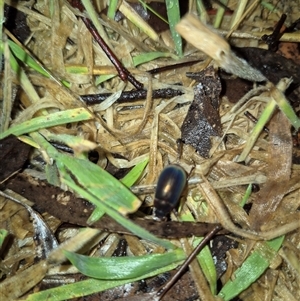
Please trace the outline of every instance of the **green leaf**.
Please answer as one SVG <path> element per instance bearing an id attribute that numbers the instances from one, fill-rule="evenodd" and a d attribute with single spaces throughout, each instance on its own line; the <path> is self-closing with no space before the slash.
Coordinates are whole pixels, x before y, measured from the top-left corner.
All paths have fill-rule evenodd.
<path id="1" fill-rule="evenodd" d="M 210 286 L 210 288 L 211 292 L 215 295 L 216 294 L 217 284 L 217 274 L 214 262 L 212 256 L 212 255 L 208 246 L 205 246 L 200 252 L 197 256 L 197 259 L 206 278 Z M 180 220 L 184 221 L 195 222 L 194 218 L 189 210 L 186 210 L 182 212 L 180 216 Z M 193 242 L 193 247 L 196 247 L 203 239 L 203 237 L 196 237 L 194 241 Z"/>
<path id="2" fill-rule="evenodd" d="M 73 109 L 62 111 L 57 112 L 44 116 L 33 118 L 20 124 L 13 126 L 6 131 L 0 135 L 0 140 L 12 134 L 18 136 L 26 133 L 30 133 L 44 128 L 51 127 L 68 123 L 75 122 L 92 119 L 93 115 L 84 108 L 76 108 L 78 109 Z"/>
<path id="3" fill-rule="evenodd" d="M 134 66 L 136 66 L 149 62 L 158 58 L 165 57 L 171 57 L 174 59 L 178 58 L 173 54 L 165 52 L 156 52 L 158 51 L 154 52 L 142 53 L 132 58 Z M 117 75 L 113 75 L 109 74 L 107 75 L 101 75 L 97 77 L 95 84 L 98 85 L 116 76 Z M 71 73 L 75 73 L 76 71 L 79 73 L 77 70 L 81 70 L 85 72 L 88 70 L 86 67 L 78 68 L 67 67 L 67 71 Z"/>
<path id="4" fill-rule="evenodd" d="M 83 197 L 92 203 L 98 205 L 100 210 L 102 210 L 117 222 L 137 236 L 155 243 L 162 246 L 167 249 L 173 249 L 176 247 L 172 243 L 166 240 L 161 239 L 157 237 L 143 228 L 137 225 L 132 221 L 128 219 L 112 208 L 107 204 L 102 202 L 96 197 L 89 193 L 87 190 L 83 189 L 74 183 L 74 181 L 69 181 L 69 178 L 64 178 L 63 181 L 64 183 Z M 124 189 L 128 189 L 125 187 L 124 185 Z"/>
<path id="5" fill-rule="evenodd" d="M 106 16 L 112 20 L 114 20 L 115 14 L 117 10 L 118 6 L 118 0 L 110 0 L 109 2 L 107 14 L 108 15 Z"/>
<path id="6" fill-rule="evenodd" d="M 7 230 L 5 229 L 0 229 L 0 251 L 6 238 L 9 234 Z"/>
<path id="7" fill-rule="evenodd" d="M 209 284 L 211 292 L 215 295 L 217 291 L 217 274 L 214 261 L 209 247 L 206 245 L 197 256 L 198 261 L 205 276 Z M 193 243 L 193 246 L 195 247 L 204 239 L 202 238 L 196 238 Z"/>
<path id="8" fill-rule="evenodd" d="M 95 79 L 95 84 L 96 86 L 112 78 L 116 77 L 116 75 L 109 74 L 107 75 L 103 75 L 97 76 L 96 81 Z"/>
<path id="9" fill-rule="evenodd" d="M 175 46 L 177 55 L 178 54 L 181 58 L 183 54 L 182 51 L 182 39 L 175 29 L 175 27 L 180 20 L 180 14 L 179 1 L 177 0 L 166 0 L 167 14 L 171 33 Z"/>
<path id="10" fill-rule="evenodd" d="M 220 28 L 220 26 L 223 20 L 223 17 L 225 13 L 225 8 L 220 5 L 221 6 L 218 6 L 217 12 L 214 23 L 214 28 Z M 227 5 L 228 1 L 229 0 L 221 0 L 219 1 L 225 5 Z"/>
<path id="11" fill-rule="evenodd" d="M 176 59 L 176 56 L 170 53 L 166 52 L 162 52 L 154 51 L 156 52 L 151 52 L 141 53 L 138 55 L 133 57 L 133 62 L 134 66 L 136 66 L 149 62 L 158 58 L 166 57 L 170 57 Z"/>
<path id="12" fill-rule="evenodd" d="M 293 108 L 288 101 L 283 93 L 278 89 L 274 89 L 271 93 L 271 94 L 273 98 L 276 102 L 280 109 L 285 115 L 289 120 L 292 126 L 297 130 L 300 128 L 300 119 L 296 114 Z"/>
<path id="13" fill-rule="evenodd" d="M 87 224 L 90 225 L 91 225 L 100 219 L 105 213 L 101 208 L 97 207 L 93 210 L 93 211 L 88 220 L 87 219 Z"/>
<path id="14" fill-rule="evenodd" d="M 239 204 L 240 207 L 244 207 L 244 206 L 247 202 L 252 192 L 252 184 L 250 183 L 247 188 L 245 193 L 240 203 Z"/>
<path id="15" fill-rule="evenodd" d="M 68 300 L 74 298 L 81 297 L 106 290 L 129 283 L 137 281 L 158 275 L 168 271 L 172 270 L 179 265 L 176 263 L 158 269 L 153 272 L 146 274 L 136 278 L 123 280 L 108 280 L 90 279 L 70 284 L 63 285 L 50 289 L 42 291 L 29 295 L 26 299 L 26 301 L 61 301 Z"/>
<path id="16" fill-rule="evenodd" d="M 244 262 L 241 267 L 236 270 L 234 274 L 233 280 L 229 280 L 222 288 L 218 295 L 226 301 L 228 301 L 232 299 L 238 295 L 246 289 L 260 277 L 268 267 L 277 254 L 277 252 L 281 246 L 285 236 L 282 236 L 267 242 L 258 243 L 258 247 Z"/>
<path id="17" fill-rule="evenodd" d="M 111 45 L 110 41 L 107 36 L 106 32 L 103 27 L 98 18 L 99 18 L 99 15 L 97 13 L 93 4 L 90 0 L 83 0 L 81 1 L 86 11 L 87 15 L 92 22 L 99 34 L 109 47 L 112 48 Z"/>
<path id="18" fill-rule="evenodd" d="M 9 56 L 9 60 L 11 68 L 17 75 L 20 84 L 24 91 L 27 95 L 32 103 L 38 102 L 40 99 L 35 89 L 27 76 L 25 72 L 19 65 L 15 57 L 11 54 L 11 50 Z M 0 55 L 3 51 L 4 43 L 0 41 Z"/>
<path id="19" fill-rule="evenodd" d="M 120 180 L 126 187 L 131 187 L 140 177 L 149 161 L 149 158 L 147 158 L 147 159 L 139 163 L 133 167 L 127 175 Z"/>
<path id="20" fill-rule="evenodd" d="M 128 219 L 118 212 L 119 211 L 125 214 L 130 211 L 137 209 L 140 203 L 139 199 L 129 190 L 125 186 L 112 176 L 98 166 L 87 160 L 74 158 L 64 154 L 60 154 L 52 145 L 48 143 L 46 139 L 38 133 L 32 133 L 31 136 L 39 146 L 45 150 L 49 156 L 53 158 L 59 171 L 61 182 L 65 184 L 84 198 L 99 208 L 99 212 L 104 212 L 107 214 L 117 222 L 134 234 L 147 240 L 149 240 L 162 246 L 168 249 L 174 249 L 175 247 L 171 242 L 159 238 L 149 232 Z"/>
<path id="21" fill-rule="evenodd" d="M 263 128 L 270 119 L 274 112 L 276 108 L 276 104 L 275 100 L 271 99 L 267 104 L 260 117 L 254 127 L 244 146 L 244 148 L 237 160 L 237 162 L 241 162 L 245 161 L 247 157 L 258 138 L 263 129 Z"/>
<path id="22" fill-rule="evenodd" d="M 85 160 L 76 158 L 66 155 L 61 154 L 59 160 L 71 174 L 76 177 L 76 180 L 80 186 L 84 187 L 89 193 L 98 199 L 102 203 L 107 203 L 112 208 L 125 215 L 126 214 L 134 212 L 139 208 L 141 201 L 119 181 L 110 174 L 97 165 Z M 74 170 L 78 171 L 75 174 Z"/>
<path id="23" fill-rule="evenodd" d="M 32 68 L 36 71 L 45 76 L 49 78 L 50 76 L 50 74 L 39 64 L 25 51 L 23 50 L 24 49 L 12 41 L 8 39 L 8 43 L 10 48 L 12 52 L 15 56 L 16 57 L 25 64 Z"/>
<path id="24" fill-rule="evenodd" d="M 182 249 L 178 249 L 162 254 L 153 254 L 140 256 L 112 257 L 91 257 L 82 255 L 67 251 L 63 251 L 65 255 L 76 268 L 83 274 L 96 279 L 112 279 L 117 280 L 135 278 L 154 271 L 162 267 L 175 263 L 179 264 L 185 259 L 185 255 Z"/>

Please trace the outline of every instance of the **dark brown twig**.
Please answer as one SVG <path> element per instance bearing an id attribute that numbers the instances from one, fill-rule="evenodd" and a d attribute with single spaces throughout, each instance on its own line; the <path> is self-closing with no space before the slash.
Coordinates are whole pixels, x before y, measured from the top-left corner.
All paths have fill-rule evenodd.
<path id="1" fill-rule="evenodd" d="M 91 20 L 87 18 L 81 17 L 82 20 L 86 26 L 89 30 L 93 37 L 97 42 L 105 53 L 111 62 L 115 67 L 120 77 L 123 81 L 127 81 L 127 80 L 137 89 L 143 89 L 143 84 L 136 80 L 132 74 L 125 68 L 121 62 L 112 51 L 106 43 L 99 34 L 95 27 L 91 21 Z M 79 0 L 73 0 L 70 2 L 73 7 L 79 9 L 82 13 L 84 10 L 84 8 L 82 4 Z"/>
<path id="2" fill-rule="evenodd" d="M 244 115 L 249 119 L 255 124 L 257 123 L 258 119 L 254 116 L 248 111 L 246 111 L 245 110 Z M 264 126 L 263 129 L 266 133 L 269 133 L 269 129 L 268 128 Z"/>
<path id="3" fill-rule="evenodd" d="M 121 102 L 127 102 L 140 100 L 146 98 L 147 92 L 146 90 L 134 90 L 132 91 L 126 91 L 121 94 L 117 101 L 120 103 Z M 181 95 L 184 93 L 182 91 L 173 89 L 171 88 L 167 88 L 165 89 L 161 89 L 153 90 L 152 97 L 153 99 L 162 98 L 168 99 L 177 96 Z M 101 93 L 103 94 L 98 94 L 82 95 L 81 97 L 84 102 L 89 106 L 101 103 L 102 102 L 110 96 L 113 94 L 111 93 Z"/>
<path id="4" fill-rule="evenodd" d="M 169 65 L 157 68 L 152 69 L 147 71 L 149 73 L 153 75 L 156 74 L 171 70 L 193 65 L 203 60 L 194 60 L 192 61 L 184 62 L 176 64 Z"/>
<path id="5" fill-rule="evenodd" d="M 262 41 L 269 45 L 268 49 L 274 52 L 277 50 L 278 44 L 281 37 L 284 33 L 284 31 L 280 32 L 283 25 L 285 21 L 287 16 L 286 14 L 282 14 L 282 15 L 275 28 L 272 34 L 268 35 L 263 35 L 261 38 Z"/>
<path id="6" fill-rule="evenodd" d="M 230 12 L 234 12 L 232 10 L 220 1 L 218 0 L 213 0 L 211 1 L 215 3 L 224 9 L 225 10 L 229 11 Z"/>
<path id="7" fill-rule="evenodd" d="M 193 251 L 187 258 L 180 268 L 177 271 L 170 281 L 161 289 L 156 293 L 159 298 L 160 301 L 163 297 L 179 278 L 183 272 L 194 259 L 198 254 L 211 239 L 215 234 L 221 230 L 221 226 L 216 226 L 213 230 L 208 233 Z"/>

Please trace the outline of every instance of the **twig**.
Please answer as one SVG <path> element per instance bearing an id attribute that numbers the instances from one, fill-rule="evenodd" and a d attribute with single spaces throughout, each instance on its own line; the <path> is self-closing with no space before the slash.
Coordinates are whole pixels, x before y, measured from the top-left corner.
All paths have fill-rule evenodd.
<path id="1" fill-rule="evenodd" d="M 170 281 L 160 290 L 156 293 L 159 297 L 158 301 L 159 300 L 163 299 L 162 298 L 167 292 L 174 284 L 179 278 L 184 271 L 188 266 L 194 259 L 198 254 L 211 239 L 222 227 L 220 226 L 216 226 L 213 230 L 208 233 L 198 245 L 187 258 L 180 268 L 177 271 Z"/>
<path id="2" fill-rule="evenodd" d="M 143 84 L 136 80 L 132 74 L 125 68 L 121 62 L 112 51 L 100 35 L 93 24 L 90 19 L 84 17 L 80 17 L 89 30 L 93 37 L 97 42 L 105 53 L 111 62 L 115 67 L 120 77 L 123 81 L 127 81 L 128 80 L 135 88 L 139 89 L 143 89 Z M 82 12 L 84 11 L 84 7 L 83 6 L 79 0 L 72 0 L 71 3 L 72 6 L 78 9 Z"/>
<path id="3" fill-rule="evenodd" d="M 286 14 L 282 14 L 282 15 L 275 28 L 273 32 L 269 35 L 263 35 L 261 38 L 262 41 L 269 45 L 268 49 L 274 52 L 276 51 L 278 46 L 279 40 L 283 34 L 285 32 L 280 32 L 281 29 L 284 24 L 285 21 L 287 16 Z"/>
<path id="4" fill-rule="evenodd" d="M 121 94 L 117 101 L 120 102 L 126 102 L 135 101 L 143 99 L 145 99 L 147 95 L 147 90 L 134 90 L 132 91 L 126 91 Z M 183 94 L 183 92 L 179 90 L 175 90 L 171 88 L 167 88 L 165 89 L 161 89 L 153 90 L 152 97 L 153 99 L 162 98 L 168 99 L 173 97 L 178 96 Z M 82 95 L 81 97 L 85 103 L 89 106 L 101 103 L 102 102 L 112 95 L 112 93 L 101 93 L 103 94 L 98 94 Z"/>

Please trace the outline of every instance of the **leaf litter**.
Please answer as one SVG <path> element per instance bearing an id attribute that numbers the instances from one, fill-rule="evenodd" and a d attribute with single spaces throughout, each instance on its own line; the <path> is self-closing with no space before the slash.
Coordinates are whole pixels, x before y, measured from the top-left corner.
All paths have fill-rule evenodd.
<path id="1" fill-rule="evenodd" d="M 255 86 L 234 105 L 227 97 L 221 98 L 219 109 L 222 131 L 219 139 L 204 138 L 212 144 L 209 151 L 196 152 L 193 146 L 184 143 L 181 156 L 178 156 L 177 139 L 182 138 L 181 129 L 194 98 L 196 84 L 185 72 L 198 72 L 206 67 L 205 55 L 187 43 L 184 49 L 184 57 L 175 59 L 176 53 L 169 30 L 161 33 L 160 40 L 154 41 L 126 18 L 115 22 L 102 15 L 100 22 L 103 29 L 103 37 L 132 74 L 143 83 L 148 92 L 145 100 L 120 103 L 115 99 L 106 107 L 86 106 L 78 96 L 83 95 L 120 92 L 129 92 L 134 88 L 119 79 L 106 56 L 98 45 L 94 43 L 87 29 L 78 16 L 86 17 L 67 3 L 55 3 L 54 8 L 41 0 L 34 4 L 34 10 L 26 3 L 8 3 L 24 13 L 31 33 L 23 44 L 51 75 L 49 79 L 25 67 L 26 73 L 40 99 L 47 104 L 39 109 L 34 102 L 38 98 L 18 87 L 16 77 L 11 72 L 14 87 L 18 92 L 13 100 L 4 98 L 5 103 L 14 101 L 14 106 L 6 106 L 10 111 L 0 117 L 4 125 L 18 120 L 27 121 L 34 117 L 42 116 L 47 108 L 47 114 L 82 107 L 88 110 L 93 119 L 50 128 L 52 135 L 62 134 L 77 136 L 97 144 L 96 150 L 99 154 L 98 165 L 104 168 L 109 160 L 118 168 L 131 167 L 148 157 L 149 163 L 135 188 L 144 204 L 138 215 L 143 217 L 153 202 L 153 194 L 144 192 L 141 187 L 148 187 L 152 193 L 159 174 L 165 165 L 175 162 L 182 165 L 191 175 L 190 182 L 199 183 L 189 185 L 186 200 L 183 206 L 192 213 L 197 222 L 222 223 L 225 229 L 232 231 L 231 237 L 238 242 L 238 247 L 228 250 L 226 259 L 227 269 L 220 279 L 222 286 L 234 277 L 234 272 L 242 266 L 248 255 L 260 248 L 253 236 L 248 238 L 242 234 L 252 232 L 269 233 L 268 239 L 285 235 L 281 248 L 270 265 L 258 280 L 243 287 L 239 297 L 244 300 L 262 299 L 277 300 L 299 300 L 299 231 L 299 197 L 300 169 L 293 155 L 294 149 L 292 139 L 299 129 L 292 129 L 289 121 L 278 109 L 267 124 L 271 134 L 261 132 L 243 165 L 236 162 L 243 149 L 243 145 L 249 138 L 254 124 L 243 114 L 247 110 L 259 118 L 270 99 L 271 85 L 266 83 Z M 57 283 L 65 283 L 77 281 L 76 276 L 68 278 L 62 270 L 54 272 L 55 267 L 43 261 L 36 252 L 33 224 L 23 207 L 1 197 L 1 228 L 9 230 L 11 242 L 2 253 L 0 290 L 6 300 L 34 298 L 33 292 L 43 288 L 55 276 Z M 277 1 L 273 11 L 262 4 L 250 9 L 246 18 L 237 17 L 240 25 L 229 42 L 238 47 L 256 47 L 264 45 L 257 38 L 253 38 L 258 32 L 261 36 L 274 27 L 282 12 L 287 14 L 287 25 L 299 20 L 299 1 Z M 62 244 L 71 237 L 75 244 L 80 242 L 82 254 L 90 255 L 99 253 L 112 234 L 91 233 L 84 239 L 76 234 L 78 229 L 67 224 L 69 217 L 57 219 L 46 214 L 43 219 Z M 140 255 L 150 250 L 154 253 L 164 252 L 163 248 L 138 239 L 128 240 L 127 254 Z M 40 154 L 34 152 L 29 159 L 29 164 L 21 175 L 34 171 L 45 179 L 44 162 Z M 151 281 L 145 279 L 144 291 L 138 288 L 120 295 L 112 289 L 109 299 L 128 299 L 137 292 L 144 300 L 151 289 Z M 143 64 L 136 68 L 132 59 L 140 54 L 154 51 L 173 54 L 168 58 L 162 57 Z M 170 69 L 151 78 L 145 70 L 200 59 L 200 63 L 178 69 Z M 250 194 L 247 204 L 250 208 L 249 214 L 238 205 L 246 190 L 245 186 L 254 182 L 260 184 L 260 192 Z M 168 99 L 153 99 L 150 91 L 165 88 L 178 89 L 185 94 Z M 229 31 L 235 20 L 230 13 L 222 17 L 221 30 Z M 243 10 L 243 5 L 230 0 L 227 5 L 234 11 Z M 88 73 L 71 73 L 66 70 L 71 66 L 75 68 L 87 67 Z M 163 300 L 186 300 L 183 295 L 174 296 L 171 290 Z M 79 300 L 82 292 L 70 293 L 67 287 L 64 292 L 67 299 L 75 297 Z M 195 287 L 181 282 L 196 300 L 197 296 Z M 104 74 L 115 76 L 108 80 L 104 80 L 102 75 L 95 75 L 95 71 L 100 69 Z M 217 298 L 209 293 L 200 296 L 201 300 L 213 300 Z M 205 12 L 209 24 L 213 24 L 216 16 Z M 293 109 L 299 114 L 299 101 L 292 101 Z M 219 71 L 221 82 L 232 77 Z M 97 12 L 108 8 L 104 2 L 100 2 Z M 263 63 L 272 62 L 272 54 L 265 62 L 263 56 L 258 54 Z M 74 267 L 67 265 L 64 270 L 74 273 Z M 247 10 L 251 5 L 246 1 L 241 1 Z M 67 202 L 70 197 L 63 196 L 60 202 Z M 299 31 L 294 33 L 299 46 Z M 209 183 L 224 183 L 219 188 Z M 119 236 L 114 238 L 114 246 L 120 240 Z M 293 77 L 295 66 L 290 73 L 283 73 Z M 48 203 L 53 198 L 54 192 L 48 196 Z M 24 286 L 24 277 L 31 280 Z M 242 231 L 238 230 L 234 223 L 239 224 Z M 256 182 L 250 176 L 255 174 Z M 297 56 L 295 64 L 300 63 Z M 285 48 L 281 44 L 280 52 Z M 89 293 L 96 293 L 95 289 Z"/>

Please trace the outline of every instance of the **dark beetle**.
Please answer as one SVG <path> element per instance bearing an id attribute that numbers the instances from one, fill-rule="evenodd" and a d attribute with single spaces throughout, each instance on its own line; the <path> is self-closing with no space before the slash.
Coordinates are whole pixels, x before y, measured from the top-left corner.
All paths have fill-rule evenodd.
<path id="1" fill-rule="evenodd" d="M 158 180 L 155 194 L 154 205 L 154 219 L 158 220 L 162 220 L 174 209 L 178 202 L 183 191 L 184 191 L 187 181 L 187 175 L 185 171 L 180 165 L 173 164 L 164 168 L 160 175 Z"/>

